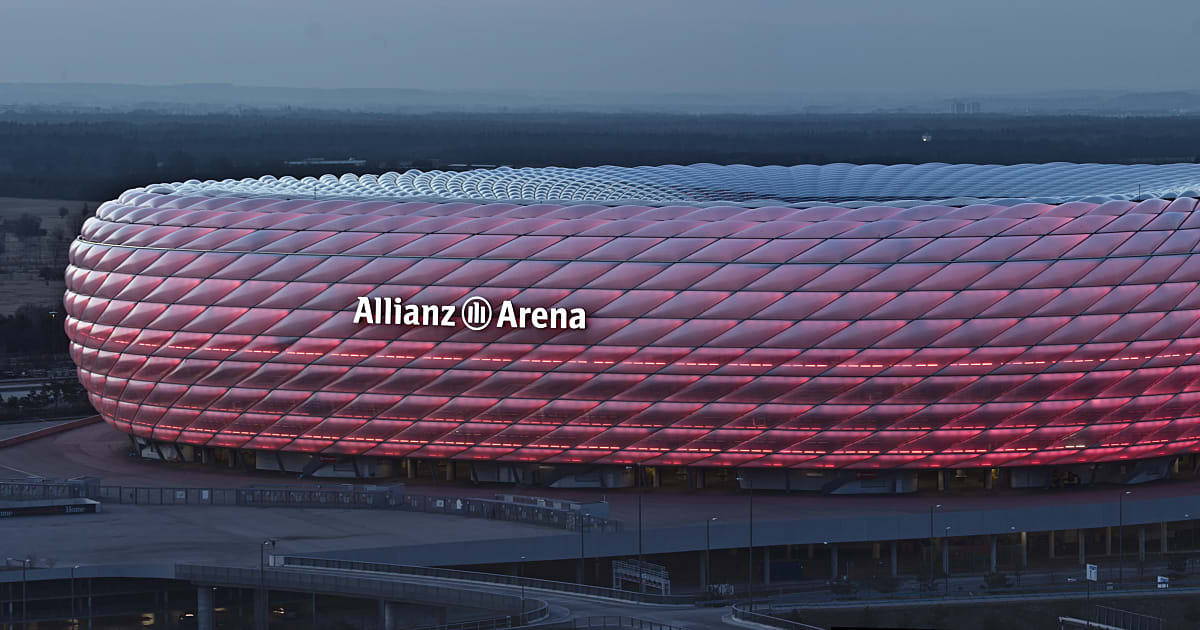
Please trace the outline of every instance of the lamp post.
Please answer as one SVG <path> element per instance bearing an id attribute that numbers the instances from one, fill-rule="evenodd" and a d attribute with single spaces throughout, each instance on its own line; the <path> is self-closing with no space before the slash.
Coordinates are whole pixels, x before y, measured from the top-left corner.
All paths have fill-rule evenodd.
<path id="1" fill-rule="evenodd" d="M 10 557 L 6 559 L 6 564 L 20 561 L 22 569 L 22 576 L 21 580 L 22 586 L 22 624 L 28 623 L 27 610 L 27 590 L 26 592 L 27 570 L 31 564 L 31 558 L 17 559 Z"/>
<path id="2" fill-rule="evenodd" d="M 1188 553 L 1186 557 L 1186 565 L 1188 573 L 1190 574 L 1192 561 L 1191 555 L 1194 548 L 1194 530 L 1190 518 L 1190 513 L 1185 513 L 1184 516 L 1189 533 L 1189 538 Z"/>
<path id="3" fill-rule="evenodd" d="M 644 565 L 643 540 L 643 503 L 642 496 L 639 489 L 638 500 L 638 554 L 639 576 L 639 591 L 645 594 Z"/>
<path id="4" fill-rule="evenodd" d="M 22 619 L 23 623 L 28 623 L 27 606 L 27 571 L 31 563 L 31 559 L 27 558 L 22 560 Z"/>
<path id="5" fill-rule="evenodd" d="M 1016 567 L 1017 584 L 1020 585 L 1021 571 L 1023 567 L 1021 563 L 1014 563 Z M 1010 533 L 1015 534 L 1016 532 L 1016 526 L 1010 526 Z"/>
<path id="6" fill-rule="evenodd" d="M 279 540 L 273 538 L 265 539 L 260 546 L 260 587 L 265 589 L 265 550 L 269 545 L 273 551 L 276 547 Z"/>
<path id="7" fill-rule="evenodd" d="M 643 513 L 642 490 L 642 477 L 640 463 L 638 463 L 633 466 L 626 466 L 626 470 L 632 470 L 634 474 L 635 487 L 638 489 L 637 497 L 638 505 L 638 529 L 637 544 L 639 576 L 639 592 L 645 593 L 643 542 Z"/>
<path id="8" fill-rule="evenodd" d="M 929 576 L 931 583 L 934 579 L 935 564 L 935 554 L 934 521 L 934 510 L 942 508 L 942 504 L 930 505 L 929 516 L 929 538 L 930 542 L 929 547 L 930 552 L 929 557 Z"/>
<path id="9" fill-rule="evenodd" d="M 745 483 L 748 493 L 749 519 L 748 542 L 748 594 L 750 610 L 753 611 L 753 586 L 754 582 L 753 575 L 753 520 L 754 516 L 753 505 L 753 489 L 752 482 L 748 475 L 743 475 L 736 478 L 739 482 Z"/>
<path id="10" fill-rule="evenodd" d="M 703 586 L 707 591 L 710 581 L 711 583 L 711 541 L 710 535 L 711 527 L 711 523 L 719 519 L 715 516 L 705 520 L 706 528 L 706 544 L 704 582 Z"/>
<path id="11" fill-rule="evenodd" d="M 949 568 L 949 559 L 948 540 L 951 527 L 946 525 L 944 532 L 944 543 L 946 546 L 946 550 L 944 560 L 946 562 L 945 583 L 945 593 L 948 598 L 949 595 L 949 579 L 950 575 Z"/>
<path id="12" fill-rule="evenodd" d="M 1123 543 L 1124 538 L 1123 533 L 1123 501 L 1125 496 L 1131 494 L 1131 490 L 1125 490 L 1118 496 L 1119 500 L 1119 563 L 1118 584 L 1123 586 L 1123 566 L 1124 562 Z"/>
<path id="13" fill-rule="evenodd" d="M 587 516 L 580 512 L 579 517 L 580 543 L 580 565 L 579 582 L 582 586 L 586 581 L 585 577 L 586 571 L 585 540 L 585 527 Z"/>
<path id="14" fill-rule="evenodd" d="M 269 608 L 269 596 L 265 586 L 265 550 L 269 546 L 274 550 L 278 541 L 274 538 L 268 538 L 261 543 L 260 548 L 260 592 L 262 598 L 261 607 L 256 600 L 255 605 L 255 620 L 261 619 L 261 623 L 268 626 L 270 617 Z"/>
<path id="15" fill-rule="evenodd" d="M 519 569 L 519 578 L 521 593 L 521 607 L 520 622 L 523 626 L 525 622 L 524 616 L 526 607 L 525 598 L 524 567 L 526 556 L 522 555 L 520 558 Z"/>
<path id="16" fill-rule="evenodd" d="M 72 628 L 77 627 L 76 607 L 75 586 L 75 572 L 79 567 L 79 565 L 75 565 L 71 567 L 70 588 L 71 608 Z"/>

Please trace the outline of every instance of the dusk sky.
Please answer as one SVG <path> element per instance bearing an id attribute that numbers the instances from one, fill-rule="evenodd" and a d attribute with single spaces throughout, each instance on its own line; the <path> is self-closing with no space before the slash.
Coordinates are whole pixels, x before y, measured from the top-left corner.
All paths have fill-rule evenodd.
<path id="1" fill-rule="evenodd" d="M 185 2 L 173 0 L 0 0 L 0 82 L 226 83 L 293 87 L 405 87 L 439 90 L 527 90 L 633 92 L 929 91 L 998 93 L 1074 89 L 1169 90 L 1199 88 L 1194 66 L 1200 34 L 1200 4 L 1192 0 L 1007 0 L 1003 2 L 948 0 L 459 0 L 452 2 L 286 0 Z"/>

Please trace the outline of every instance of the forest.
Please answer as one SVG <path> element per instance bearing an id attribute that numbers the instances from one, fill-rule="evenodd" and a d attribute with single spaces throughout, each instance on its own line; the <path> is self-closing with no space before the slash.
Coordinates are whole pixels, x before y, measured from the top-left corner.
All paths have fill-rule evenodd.
<path id="1" fill-rule="evenodd" d="M 1200 117 L 1030 116 L 980 114 L 742 115 L 483 113 L 385 114 L 280 109 L 221 114 L 189 115 L 144 111 L 117 114 L 40 111 L 0 111 L 0 197 L 106 200 L 129 188 L 164 181 L 291 174 L 298 176 L 348 172 L 443 168 L 451 164 L 576 167 L 607 164 L 627 166 L 709 162 L 759 165 L 844 162 L 893 164 L 937 161 L 1005 164 L 1054 161 L 1118 163 L 1195 161 L 1200 151 Z M 314 158 L 366 160 L 366 167 L 288 166 L 284 162 Z"/>

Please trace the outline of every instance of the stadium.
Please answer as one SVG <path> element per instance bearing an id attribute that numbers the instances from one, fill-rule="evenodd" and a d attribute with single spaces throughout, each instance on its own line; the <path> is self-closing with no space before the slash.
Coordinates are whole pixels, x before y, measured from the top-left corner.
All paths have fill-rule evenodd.
<path id="1" fill-rule="evenodd" d="M 145 456 L 327 475 L 389 476 L 418 465 L 448 477 L 567 486 L 623 486 L 641 470 L 654 479 L 685 476 L 696 487 L 738 471 L 743 486 L 846 492 L 905 492 L 955 476 L 989 487 L 1150 480 L 1195 467 L 1200 444 L 1200 217 L 1200 165 L 833 165 L 782 167 L 718 166 L 539 168 L 179 182 L 134 189 L 103 205 L 71 246 L 65 303 L 72 356 L 93 406 Z"/>

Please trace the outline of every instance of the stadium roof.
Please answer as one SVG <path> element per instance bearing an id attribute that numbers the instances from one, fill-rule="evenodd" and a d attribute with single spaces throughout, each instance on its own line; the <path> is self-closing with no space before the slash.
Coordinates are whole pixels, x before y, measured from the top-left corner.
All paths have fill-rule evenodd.
<path id="1" fill-rule="evenodd" d="M 856 165 L 839 163 L 825 165 L 763 166 L 698 164 L 645 167 L 527 168 L 478 169 L 462 172 L 408 170 L 377 175 L 351 175 L 296 178 L 292 176 L 179 182 L 153 185 L 138 190 L 154 193 L 217 197 L 443 201 L 452 200 L 621 204 L 625 203 L 709 205 L 734 202 L 740 205 L 839 205 L 858 207 L 884 201 L 893 206 L 920 205 L 931 201 L 954 206 L 980 202 L 1009 205 L 1031 201 L 1046 203 L 1087 202 L 1156 198 L 1200 197 L 1200 164 L 1130 165 L 1056 163 L 1008 165 L 945 164 Z"/>

